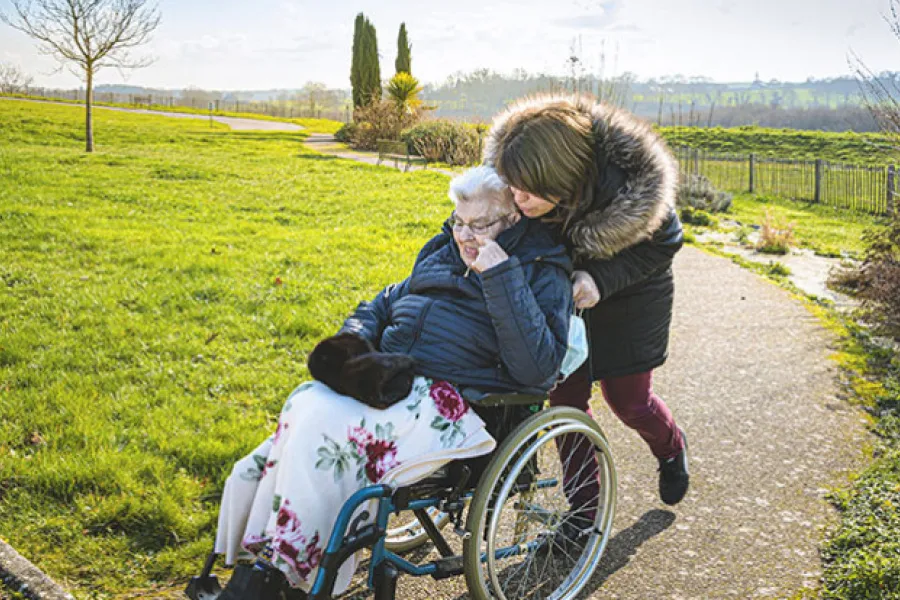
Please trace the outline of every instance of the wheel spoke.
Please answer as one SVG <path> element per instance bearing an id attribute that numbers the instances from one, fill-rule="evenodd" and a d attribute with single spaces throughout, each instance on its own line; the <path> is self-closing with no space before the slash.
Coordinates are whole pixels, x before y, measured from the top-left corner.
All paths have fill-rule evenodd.
<path id="1" fill-rule="evenodd" d="M 464 561 L 471 594 L 474 599 L 522 600 L 526 598 L 549 598 L 560 600 L 572 598 L 589 579 L 605 547 L 614 508 L 615 477 L 606 442 L 597 425 L 583 414 L 569 408 L 551 408 L 531 417 L 510 434 L 498 448 L 473 498 L 467 525 L 472 534 L 464 543 Z"/>

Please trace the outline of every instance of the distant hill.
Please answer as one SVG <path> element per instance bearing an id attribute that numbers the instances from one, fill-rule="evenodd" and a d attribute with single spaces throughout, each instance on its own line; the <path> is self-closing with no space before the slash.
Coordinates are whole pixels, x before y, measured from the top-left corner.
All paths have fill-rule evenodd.
<path id="1" fill-rule="evenodd" d="M 457 73 L 442 83 L 425 85 L 420 97 L 434 109 L 433 116 L 472 121 L 486 121 L 514 99 L 533 93 L 576 89 L 590 92 L 604 100 L 624 107 L 652 122 L 665 126 L 669 125 L 734 127 L 743 125 L 833 131 L 877 131 L 877 126 L 864 106 L 858 82 L 850 76 L 792 82 L 754 80 L 747 82 L 715 82 L 703 77 L 666 77 L 641 81 L 629 73 L 603 80 L 592 75 L 580 76 L 575 79 L 545 74 L 528 74 L 520 69 L 509 75 L 483 69 L 467 73 Z M 201 103 L 218 99 L 228 102 L 271 102 L 289 99 L 300 102 L 314 92 L 318 104 L 341 111 L 349 96 L 349 90 L 341 89 L 327 90 L 322 84 L 308 84 L 302 88 L 284 89 L 210 91 L 195 89 L 157 89 L 126 85 L 99 85 L 96 92 L 123 95 L 183 98 L 194 97 Z M 889 87 L 900 84 L 900 73 L 889 72 L 878 75 Z"/>
<path id="2" fill-rule="evenodd" d="M 624 107 L 647 119 L 662 125 L 730 126 L 753 125 L 807 129 L 873 131 L 877 126 L 864 108 L 858 82 L 851 76 L 801 82 L 761 81 L 719 83 L 700 77 L 689 78 L 672 77 L 639 81 L 629 73 L 603 81 L 591 75 L 573 79 L 540 74 L 533 75 L 520 71 L 510 76 L 487 70 L 479 71 L 451 76 L 443 84 L 425 86 L 422 96 L 426 103 L 436 107 L 435 115 L 452 118 L 488 119 L 512 100 L 528 94 L 575 89 L 592 93 L 602 99 Z M 887 83 L 900 81 L 900 73 L 885 73 L 880 76 Z"/>

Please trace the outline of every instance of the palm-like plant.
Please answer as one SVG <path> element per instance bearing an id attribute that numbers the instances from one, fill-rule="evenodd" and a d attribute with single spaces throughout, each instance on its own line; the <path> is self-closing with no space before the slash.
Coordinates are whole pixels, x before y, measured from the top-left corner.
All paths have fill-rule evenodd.
<path id="1" fill-rule="evenodd" d="M 400 112 L 409 114 L 413 113 L 421 106 L 422 102 L 417 96 L 422 90 L 417 79 L 408 73 L 404 72 L 399 72 L 390 80 L 387 87 L 387 91 L 390 98 L 395 104 Z"/>

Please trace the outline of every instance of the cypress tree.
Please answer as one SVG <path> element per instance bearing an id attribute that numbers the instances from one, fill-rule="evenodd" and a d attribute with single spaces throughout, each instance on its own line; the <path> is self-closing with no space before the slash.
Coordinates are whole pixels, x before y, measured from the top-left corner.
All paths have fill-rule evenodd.
<path id="1" fill-rule="evenodd" d="M 355 20 L 354 33 L 352 49 L 351 72 L 350 76 L 352 93 L 353 108 L 357 108 L 363 105 L 362 68 L 363 43 L 362 39 L 365 33 L 366 29 L 365 25 L 366 21 L 363 13 L 359 13 Z"/>
<path id="2" fill-rule="evenodd" d="M 374 26 L 366 17 L 361 40 L 361 69 L 360 73 L 361 95 L 362 103 L 366 105 L 374 101 L 380 101 L 382 93 L 376 31 Z"/>
<path id="3" fill-rule="evenodd" d="M 398 48 L 397 57 L 395 61 L 395 70 L 397 74 L 404 72 L 411 75 L 411 47 L 408 41 L 405 23 L 401 23 L 398 36 Z"/>

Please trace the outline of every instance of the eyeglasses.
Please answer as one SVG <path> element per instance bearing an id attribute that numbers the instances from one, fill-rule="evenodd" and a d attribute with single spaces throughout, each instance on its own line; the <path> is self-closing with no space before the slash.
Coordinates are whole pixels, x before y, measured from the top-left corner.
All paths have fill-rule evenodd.
<path id="1" fill-rule="evenodd" d="M 465 227 L 469 228 L 471 232 L 477 235 L 482 235 L 489 232 L 492 226 L 512 216 L 512 213 L 506 214 L 488 223 L 467 223 L 461 220 L 454 210 L 449 219 L 450 224 L 454 230 L 460 231 Z"/>

